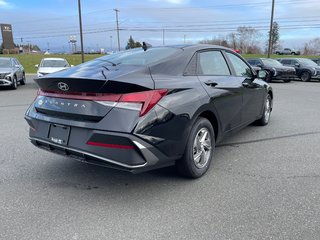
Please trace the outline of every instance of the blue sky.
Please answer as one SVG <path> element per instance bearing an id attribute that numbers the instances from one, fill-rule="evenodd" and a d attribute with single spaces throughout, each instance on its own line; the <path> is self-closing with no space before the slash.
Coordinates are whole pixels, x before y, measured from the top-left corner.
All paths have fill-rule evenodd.
<path id="1" fill-rule="evenodd" d="M 221 1 L 197 0 L 148 0 L 140 1 L 118 0 L 113 1 L 105 0 L 81 0 L 83 17 L 84 43 L 86 51 L 100 48 L 115 49 L 117 45 L 115 15 L 114 8 L 120 9 L 119 15 L 121 47 L 124 47 L 131 34 L 136 41 L 146 41 L 154 45 L 162 45 L 164 28 L 165 44 L 195 43 L 203 39 L 210 39 L 224 36 L 235 31 L 238 26 L 251 26 L 259 29 L 261 46 L 264 46 L 267 36 L 271 6 L 271 0 L 227 0 Z M 12 24 L 15 41 L 18 45 L 23 37 L 23 44 L 28 42 L 39 45 L 44 51 L 49 47 L 51 51 L 70 51 L 70 46 L 68 42 L 71 35 L 76 35 L 79 41 L 79 30 L 77 0 L 48 0 L 44 1 L 36 0 L 23 1 L 19 0 L 0 0 L 0 23 L 7 23 Z M 320 37 L 320 0 L 276 0 L 275 19 L 280 25 L 281 42 L 283 46 L 302 48 L 304 43 L 313 38 Z"/>

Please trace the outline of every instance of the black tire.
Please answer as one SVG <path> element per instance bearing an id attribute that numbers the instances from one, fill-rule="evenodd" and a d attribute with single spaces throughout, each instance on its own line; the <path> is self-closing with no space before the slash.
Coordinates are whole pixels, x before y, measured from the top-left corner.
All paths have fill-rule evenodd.
<path id="1" fill-rule="evenodd" d="M 213 158 L 214 151 L 215 147 L 215 138 L 213 126 L 211 124 L 206 118 L 199 117 L 194 124 L 191 130 L 185 150 L 184 154 L 182 158 L 176 162 L 176 167 L 179 174 L 186 177 L 191 178 L 198 178 L 205 174 L 207 171 Z M 195 159 L 198 157 L 199 161 Z M 203 140 L 201 144 L 201 139 Z"/>
<path id="2" fill-rule="evenodd" d="M 17 77 L 15 76 L 14 75 L 12 81 L 11 85 L 11 89 L 16 90 L 17 88 L 18 82 L 17 81 Z"/>
<path id="3" fill-rule="evenodd" d="M 311 74 L 307 71 L 305 71 L 301 73 L 300 78 L 303 82 L 307 82 L 310 81 L 311 77 Z"/>
<path id="4" fill-rule="evenodd" d="M 291 55 L 296 55 L 296 53 L 294 52 L 292 52 Z"/>
<path id="5" fill-rule="evenodd" d="M 25 85 L 26 83 L 25 73 L 23 73 L 23 77 L 20 81 L 21 86 L 22 85 Z"/>
<path id="6" fill-rule="evenodd" d="M 268 94 L 265 100 L 264 104 L 263 113 L 262 117 L 255 122 L 257 125 L 264 126 L 268 124 L 269 122 L 272 109 L 272 99 L 270 95 L 271 94 Z"/>
<path id="7" fill-rule="evenodd" d="M 286 82 L 284 83 L 288 83 L 292 81 L 288 79 L 287 79 L 282 81 Z"/>

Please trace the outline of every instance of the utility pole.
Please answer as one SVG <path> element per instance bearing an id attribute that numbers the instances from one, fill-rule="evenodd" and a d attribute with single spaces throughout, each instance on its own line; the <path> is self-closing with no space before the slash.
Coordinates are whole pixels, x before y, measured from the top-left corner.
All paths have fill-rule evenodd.
<path id="1" fill-rule="evenodd" d="M 274 8 L 275 0 L 272 0 L 272 4 L 271 17 L 270 23 L 269 38 L 268 49 L 268 53 L 267 57 L 270 58 L 271 50 L 272 52 L 272 36 L 273 22 L 274 12 Z"/>
<path id="2" fill-rule="evenodd" d="M 120 51 L 120 42 L 119 29 L 118 14 L 119 10 L 118 9 L 114 9 L 114 10 L 116 13 L 116 19 L 117 31 L 118 45 L 118 51 Z"/>
<path id="3" fill-rule="evenodd" d="M 165 44 L 165 29 L 163 29 L 163 47 Z"/>
<path id="4" fill-rule="evenodd" d="M 110 35 L 110 50 L 112 53 L 112 35 Z"/>
<path id="5" fill-rule="evenodd" d="M 80 0 L 78 0 L 78 7 L 79 17 L 80 33 L 80 37 L 81 53 L 81 58 L 83 64 L 84 62 L 84 57 L 83 42 L 83 38 L 82 25 L 81 10 L 81 5 Z"/>

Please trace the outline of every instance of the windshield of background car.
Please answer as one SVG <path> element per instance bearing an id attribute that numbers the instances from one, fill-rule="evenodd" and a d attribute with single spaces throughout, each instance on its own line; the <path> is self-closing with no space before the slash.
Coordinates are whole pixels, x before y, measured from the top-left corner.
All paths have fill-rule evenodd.
<path id="1" fill-rule="evenodd" d="M 270 66 L 273 67 L 283 67 L 283 65 L 279 62 L 277 60 L 271 59 L 261 59 L 264 65 Z"/>
<path id="2" fill-rule="evenodd" d="M 10 68 L 11 67 L 11 63 L 10 59 L 0 59 L 0 68 Z"/>
<path id="3" fill-rule="evenodd" d="M 125 51 L 109 55 L 93 60 L 84 64 L 86 66 L 94 66 L 106 64 L 110 64 L 114 63 L 115 64 L 134 65 L 138 65 L 142 66 L 147 65 L 154 63 L 171 56 L 179 52 L 183 51 L 182 49 L 166 47 L 160 47 L 158 48 L 151 48 L 144 51 L 142 48 L 130 50 Z"/>
<path id="4" fill-rule="evenodd" d="M 41 63 L 40 67 L 68 67 L 69 65 L 66 61 L 62 60 L 43 60 Z"/>
<path id="5" fill-rule="evenodd" d="M 298 61 L 303 64 L 306 65 L 315 67 L 319 67 L 318 66 L 316 63 L 309 59 L 299 59 Z"/>

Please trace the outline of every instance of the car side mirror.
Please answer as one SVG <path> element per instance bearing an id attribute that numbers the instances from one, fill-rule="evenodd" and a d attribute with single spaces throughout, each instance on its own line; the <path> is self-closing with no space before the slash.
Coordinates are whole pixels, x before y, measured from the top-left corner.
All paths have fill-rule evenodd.
<path id="1" fill-rule="evenodd" d="M 296 67 L 300 67 L 300 64 L 299 63 L 295 63 L 294 66 Z"/>
<path id="2" fill-rule="evenodd" d="M 262 64 L 258 64 L 255 66 L 259 67 L 262 67 Z"/>
<path id="3" fill-rule="evenodd" d="M 15 65 L 15 68 L 20 68 L 20 65 Z"/>
<path id="4" fill-rule="evenodd" d="M 259 78 L 263 80 L 266 80 L 268 76 L 268 72 L 267 72 L 264 70 L 260 70 L 259 72 L 258 70 L 257 78 Z"/>
<path id="5" fill-rule="evenodd" d="M 35 68 L 38 68 L 39 66 L 39 64 L 37 64 L 36 63 Z"/>

